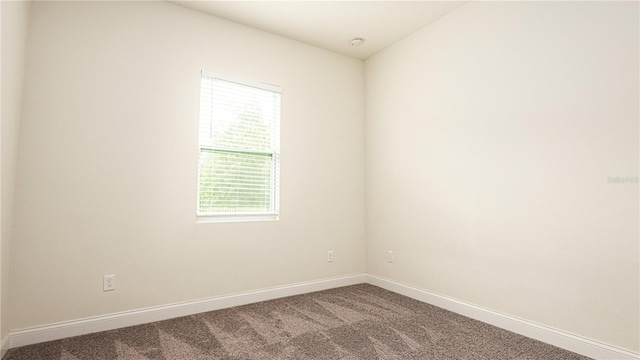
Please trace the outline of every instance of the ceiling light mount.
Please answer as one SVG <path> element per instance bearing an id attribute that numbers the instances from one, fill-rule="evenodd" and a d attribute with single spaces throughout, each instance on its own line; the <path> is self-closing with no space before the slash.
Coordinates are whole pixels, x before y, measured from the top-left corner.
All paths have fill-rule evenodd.
<path id="1" fill-rule="evenodd" d="M 365 42 L 366 41 L 365 39 L 360 37 L 356 37 L 351 40 L 350 43 L 353 46 L 359 46 Z"/>

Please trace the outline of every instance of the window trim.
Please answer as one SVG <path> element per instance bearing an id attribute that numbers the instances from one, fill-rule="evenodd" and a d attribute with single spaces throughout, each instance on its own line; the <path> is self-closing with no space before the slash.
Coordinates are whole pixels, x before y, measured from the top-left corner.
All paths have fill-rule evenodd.
<path id="1" fill-rule="evenodd" d="M 211 71 L 201 70 L 201 77 L 208 77 L 225 81 L 231 82 L 256 88 L 261 89 L 279 93 L 283 92 L 281 86 L 271 84 L 254 81 L 246 80 L 231 76 L 223 75 Z"/>
<path id="2" fill-rule="evenodd" d="M 279 220 L 279 213 L 230 213 L 226 214 L 220 213 L 221 214 L 205 215 L 197 215 L 197 223 L 210 223 L 233 222 L 239 222 L 262 221 L 275 221 Z"/>
<path id="3" fill-rule="evenodd" d="M 270 152 L 257 151 L 256 154 L 266 155 L 271 154 L 274 158 L 273 166 L 272 187 L 278 190 L 271 193 L 271 203 L 276 211 L 260 212 L 234 213 L 200 213 L 199 201 L 200 197 L 200 166 L 198 166 L 197 179 L 197 190 L 196 223 L 236 222 L 261 221 L 272 221 L 279 220 L 280 211 L 279 206 L 280 198 L 279 200 L 280 191 L 279 184 L 273 184 L 273 182 L 279 183 L 279 171 L 280 154 L 279 147 Z M 223 75 L 202 69 L 200 79 L 206 77 L 234 83 L 281 94 L 283 92 L 281 87 L 276 85 L 241 79 L 231 76 Z M 197 146 L 198 152 L 198 158 L 200 158 L 203 148 L 209 147 L 201 144 L 199 137 Z M 277 136 L 280 137 L 279 130 L 280 126 L 281 116 L 278 120 L 278 132 Z M 199 117 L 198 124 L 198 129 L 200 129 L 200 123 L 201 119 Z M 240 151 L 235 149 L 227 149 L 230 151 Z M 244 152 L 255 152 L 250 150 Z M 210 150 L 215 150 L 212 146 Z"/>

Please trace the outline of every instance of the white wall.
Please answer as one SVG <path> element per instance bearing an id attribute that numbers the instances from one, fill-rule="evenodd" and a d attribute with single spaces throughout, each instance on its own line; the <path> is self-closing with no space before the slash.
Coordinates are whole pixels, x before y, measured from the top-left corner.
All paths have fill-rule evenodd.
<path id="1" fill-rule="evenodd" d="M 13 241 L 13 215 L 17 166 L 19 129 L 22 115 L 22 109 L 24 70 L 24 63 L 27 40 L 27 31 L 29 11 L 29 2 L 1 1 L 1 55 L 1 110 L 1 210 L 1 238 L 0 251 L 1 255 L 0 278 L 0 338 L 4 338 L 8 334 L 9 305 L 9 294 L 11 249 Z"/>
<path id="2" fill-rule="evenodd" d="M 366 94 L 367 269 L 368 273 L 633 351 L 639 351 L 638 183 L 611 184 L 607 178 L 621 176 L 637 177 L 639 171 L 638 2 L 472 2 L 373 57 L 365 62 Z M 395 264 L 385 262 L 386 250 L 395 251 Z"/>
<path id="3" fill-rule="evenodd" d="M 92 316 L 350 274 L 361 274 L 365 271 L 363 62 L 162 2 L 40 2 L 33 3 L 23 125 L 21 130 L 16 215 L 12 300 L 12 330 Z M 281 181 L 281 219 L 271 222 L 196 224 L 196 187 L 200 69 L 282 86 Z M 117 290 L 102 293 L 102 275 L 116 273 Z M 335 250 L 335 263 L 326 263 L 327 250 Z"/>

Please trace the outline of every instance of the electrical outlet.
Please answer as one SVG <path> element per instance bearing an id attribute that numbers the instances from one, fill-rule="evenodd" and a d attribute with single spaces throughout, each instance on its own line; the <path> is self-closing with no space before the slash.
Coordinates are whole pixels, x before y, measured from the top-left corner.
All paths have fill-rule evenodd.
<path id="1" fill-rule="evenodd" d="M 327 258 L 327 262 L 333 262 L 334 260 L 334 252 L 332 251 L 328 251 Z"/>
<path id="2" fill-rule="evenodd" d="M 387 262 L 392 263 L 394 262 L 394 256 L 393 251 L 388 251 L 387 254 Z"/>
<path id="3" fill-rule="evenodd" d="M 110 274 L 112 275 L 104 275 L 103 278 L 103 291 L 108 291 L 115 290 L 115 274 Z"/>

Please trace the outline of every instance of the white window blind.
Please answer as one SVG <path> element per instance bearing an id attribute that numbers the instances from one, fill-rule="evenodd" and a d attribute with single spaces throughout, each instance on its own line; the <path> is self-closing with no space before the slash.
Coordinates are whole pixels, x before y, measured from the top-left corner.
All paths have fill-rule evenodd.
<path id="1" fill-rule="evenodd" d="M 201 98 L 199 136 L 198 217 L 247 219 L 276 218 L 279 211 L 279 138 L 281 89 L 277 86 L 234 79 L 217 75 L 203 71 L 201 79 Z"/>

